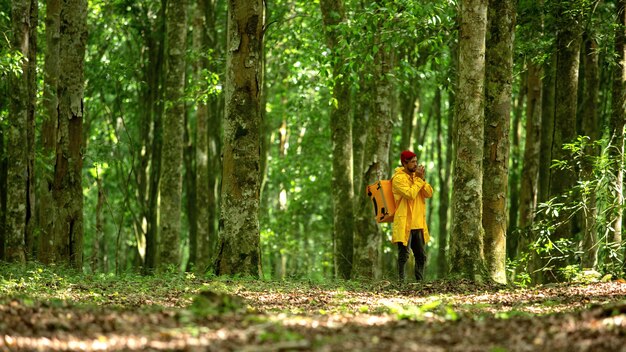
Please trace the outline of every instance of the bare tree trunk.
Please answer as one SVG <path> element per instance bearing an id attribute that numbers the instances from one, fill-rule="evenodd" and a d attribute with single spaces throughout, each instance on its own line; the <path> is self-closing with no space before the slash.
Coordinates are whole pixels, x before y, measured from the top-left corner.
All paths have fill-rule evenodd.
<path id="1" fill-rule="evenodd" d="M 25 248 L 26 260 L 30 260 L 34 259 L 34 253 L 35 203 L 35 116 L 37 101 L 37 38 L 38 16 L 38 0 L 30 0 L 30 17 L 29 40 L 28 63 L 28 107 L 26 131 L 27 135 L 27 157 L 28 173 L 26 193 L 26 209 Z"/>
<path id="2" fill-rule="evenodd" d="M 484 250 L 486 265 L 492 280 L 502 283 L 506 283 L 506 272 L 505 268 L 506 254 L 506 248 L 508 176 L 509 134 L 512 92 L 513 66 L 513 42 L 516 13 L 515 3 L 510 0 L 490 0 L 488 14 L 488 26 L 489 34 L 486 45 L 486 93 L 484 131 L 485 137 L 483 166 L 484 170 L 483 187 L 483 217 L 482 222 L 485 233 L 484 244 Z"/>
<path id="3" fill-rule="evenodd" d="M 394 87 L 389 76 L 393 66 L 393 59 L 387 51 L 385 43 L 380 42 L 380 35 L 376 39 L 379 49 L 375 57 L 374 82 L 378 82 L 374 88 L 374 102 L 371 120 L 364 150 L 363 173 L 362 183 L 366 185 L 381 179 L 389 178 L 389 156 L 392 128 L 393 95 Z M 379 226 L 375 221 L 372 213 L 370 201 L 366 196 L 358 197 L 359 201 L 357 216 L 357 230 L 354 241 L 353 277 L 358 277 L 374 279 L 379 278 L 381 274 L 381 255 L 382 238 Z"/>
<path id="4" fill-rule="evenodd" d="M 513 113 L 513 120 L 510 125 L 511 143 L 509 157 L 511 165 L 508 178 L 510 206 L 508 212 L 507 232 L 510 234 L 518 227 L 519 201 L 520 193 L 520 176 L 521 172 L 520 168 L 521 152 L 521 122 L 524 109 L 524 101 L 526 96 L 527 72 L 523 72 L 520 78 L 520 88 L 514 108 Z"/>
<path id="5" fill-rule="evenodd" d="M 152 140 L 149 145 L 149 135 L 143 135 L 146 148 L 150 150 L 149 154 L 150 160 L 143 159 L 142 168 L 145 181 L 138 184 L 144 184 L 144 188 L 147 188 L 144 214 L 146 225 L 144 266 L 143 270 L 144 274 L 150 273 L 156 268 L 158 248 L 158 223 L 157 219 L 158 209 L 159 187 L 161 175 L 162 153 L 162 127 L 163 123 L 162 119 L 164 106 L 163 102 L 163 91 L 161 84 L 164 68 L 165 44 L 166 0 L 161 0 L 161 5 L 153 33 L 149 40 L 149 60 L 146 75 L 147 84 L 146 93 L 148 103 L 145 110 L 150 113 L 145 118 L 147 124 L 152 124 Z M 149 161 L 149 175 L 147 171 Z"/>
<path id="6" fill-rule="evenodd" d="M 336 27 L 345 21 L 345 12 L 342 1 L 321 0 L 320 4 L 328 46 L 332 52 L 334 84 L 333 91 L 333 104 L 330 115 L 331 136 L 333 148 L 333 196 L 334 230 L 333 237 L 335 266 L 336 276 L 345 279 L 350 279 L 352 269 L 353 253 L 353 239 L 355 230 L 353 200 L 354 196 L 352 142 L 352 130 L 350 108 L 351 104 L 349 83 L 346 75 L 342 74 L 342 70 L 344 63 L 344 58 L 338 51 L 337 45 L 340 35 Z"/>
<path id="7" fill-rule="evenodd" d="M 6 223 L 7 187 L 7 160 L 4 145 L 5 147 L 5 131 L 3 126 L 0 126 L 0 260 L 5 260 L 6 232 L 5 227 Z M 3 90 L 8 87 L 4 86 Z"/>
<path id="8" fill-rule="evenodd" d="M 613 74 L 612 97 L 612 111 L 610 123 L 611 145 L 610 153 L 611 165 L 611 171 L 615 180 L 613 185 L 614 195 L 613 209 L 611 213 L 612 219 L 611 227 L 612 231 L 611 235 L 608 241 L 610 249 L 616 252 L 617 257 L 611 256 L 607 258 L 606 262 L 616 269 L 615 258 L 621 261 L 620 247 L 622 243 L 622 224 L 624 197 L 623 192 L 623 171 L 624 137 L 624 130 L 626 115 L 626 91 L 625 87 L 626 81 L 626 35 L 625 31 L 626 21 L 626 1 L 620 0 L 617 7 L 618 26 L 616 26 L 615 41 L 615 49 L 616 57 L 620 59 Z"/>
<path id="9" fill-rule="evenodd" d="M 223 120 L 225 108 L 223 93 L 217 91 L 216 94 L 209 97 L 208 107 L 209 109 L 209 116 L 208 120 L 210 126 L 208 139 L 209 147 L 209 193 L 208 212 L 209 218 L 208 245 L 205 250 L 207 269 L 211 262 L 211 259 L 215 257 L 218 238 L 218 227 L 220 203 L 219 193 L 221 188 L 222 166 L 222 142 Z M 226 37 L 227 33 L 225 31 L 222 37 L 218 38 L 218 32 L 216 28 L 217 15 L 217 11 L 220 1 L 216 0 L 212 5 L 207 13 L 207 23 L 209 30 L 210 47 L 214 48 L 214 54 L 210 63 L 210 71 L 217 74 L 222 72 L 222 67 L 217 65 L 220 58 L 225 56 Z"/>
<path id="10" fill-rule="evenodd" d="M 217 275 L 244 274 L 259 278 L 262 274 L 261 265 L 259 217 L 260 167 L 261 90 L 262 84 L 260 79 L 261 67 L 262 31 L 264 23 L 264 8 L 262 0 L 231 0 L 228 4 L 228 44 L 225 92 L 226 110 L 224 125 L 224 150 L 222 192 L 221 225 L 215 271 Z"/>
<path id="11" fill-rule="evenodd" d="M 522 171 L 520 194 L 519 223 L 518 227 L 522 230 L 518 244 L 510 252 L 510 257 L 515 258 L 519 247 L 525 250 L 530 242 L 530 234 L 529 227 L 533 224 L 537 203 L 540 155 L 541 151 L 541 125 L 542 117 L 541 113 L 542 99 L 542 87 L 541 82 L 542 68 L 531 62 L 528 67 L 527 90 L 528 96 L 526 110 L 526 137 Z"/>
<path id="12" fill-rule="evenodd" d="M 189 257 L 186 266 L 186 271 L 190 271 L 196 266 L 198 255 L 198 228 L 199 230 L 198 216 L 200 212 L 197 206 L 197 196 L 198 186 L 196 182 L 197 174 L 197 170 L 195 162 L 196 158 L 197 148 L 194 144 L 190 135 L 191 126 L 189 124 L 188 113 L 184 113 L 184 127 L 183 150 L 184 174 L 184 182 L 183 186 L 186 196 L 186 210 L 189 229 Z"/>
<path id="13" fill-rule="evenodd" d="M 163 124 L 163 142 L 161 180 L 159 189 L 160 197 L 158 254 L 159 258 L 157 266 L 180 266 L 181 207 L 182 189 L 182 164 L 183 152 L 184 116 L 185 112 L 183 100 L 185 81 L 185 56 L 187 29 L 186 16 L 186 0 L 176 2 L 168 1 L 167 6 L 167 43 L 165 93 L 167 99 Z"/>
<path id="14" fill-rule="evenodd" d="M 439 221 L 438 242 L 437 273 L 438 278 L 442 278 L 446 276 L 448 271 L 448 225 L 449 223 L 448 218 L 451 168 L 451 162 L 453 149 L 451 145 L 452 141 L 452 132 L 453 108 L 447 114 L 445 139 L 444 140 L 443 121 L 441 114 L 441 91 L 439 88 L 436 93 L 437 109 L 438 113 L 437 124 L 437 159 L 439 183 L 438 190 L 439 204 L 438 211 Z M 450 106 L 453 106 L 454 95 L 450 90 L 449 95 Z M 446 146 L 444 151 L 443 146 Z"/>
<path id="15" fill-rule="evenodd" d="M 453 220 L 450 248 L 451 252 L 451 272 L 475 281 L 480 281 L 488 279 L 483 253 L 484 231 L 482 225 L 482 212 L 483 208 L 482 197 L 483 171 L 482 166 L 484 142 L 484 88 L 485 66 L 485 42 L 488 0 L 461 0 L 460 7 L 459 59 L 459 84 L 455 107 L 456 127 L 456 160 L 454 169 L 452 194 Z"/>
<path id="16" fill-rule="evenodd" d="M 96 221 L 95 238 L 93 239 L 92 250 L 91 265 L 91 269 L 94 274 L 103 269 L 103 261 L 101 260 L 103 256 L 100 246 L 104 239 L 103 222 L 103 214 L 102 214 L 104 202 L 104 188 L 103 190 L 101 175 L 98 174 L 96 179 L 97 185 L 98 195 L 96 207 Z"/>
<path id="17" fill-rule="evenodd" d="M 28 148 L 23 147 L 28 144 L 28 133 L 30 98 L 29 94 L 30 86 L 29 70 L 30 34 L 32 24 L 30 15 L 31 7 L 31 0 L 13 0 L 11 18 L 13 33 L 12 45 L 14 50 L 18 51 L 23 57 L 21 64 L 21 75 L 14 73 L 9 73 L 9 89 L 11 90 L 9 110 L 9 124 L 7 128 L 7 158 L 8 162 L 7 177 L 7 196 L 5 238 L 5 260 L 12 262 L 26 262 L 26 231 L 30 207 L 29 186 L 32 171 L 29 164 Z"/>
<path id="18" fill-rule="evenodd" d="M 41 156 L 43 162 L 47 165 L 53 165 L 55 156 L 58 122 L 58 98 L 57 94 L 59 74 L 60 17 L 61 7 L 60 0 L 46 0 L 46 48 L 44 68 L 43 113 L 43 122 L 41 134 L 42 151 Z M 38 227 L 40 228 L 38 258 L 42 263 L 50 263 L 53 259 L 53 238 L 52 233 L 55 214 L 52 195 L 53 173 L 42 167 L 38 172 L 37 203 L 36 208 Z"/>
<path id="19" fill-rule="evenodd" d="M 208 112 L 207 103 L 201 99 L 196 102 L 196 152 L 195 156 L 196 172 L 196 190 L 195 205 L 197 212 L 197 232 L 195 241 L 190 237 L 190 262 L 196 263 L 196 271 L 203 272 L 209 264 L 208 250 L 210 220 L 209 215 L 209 199 L 211 190 L 209 188 L 209 177 Z M 203 70 L 209 70 L 208 59 L 203 55 L 209 48 L 209 38 L 207 24 L 208 20 L 207 11 L 212 10 L 212 1 L 206 0 L 197 0 L 193 23 L 193 48 L 197 58 L 193 64 L 195 84 L 199 86 L 199 91 L 208 91 L 209 83 L 203 76 Z"/>
<path id="20" fill-rule="evenodd" d="M 598 47 L 592 32 L 585 35 L 583 59 L 584 75 L 584 87 L 582 99 L 582 130 L 583 135 L 588 136 L 590 143 L 594 143 L 600 138 L 600 131 L 597 105 L 599 101 L 599 63 Z M 583 215 L 583 227 L 582 268 L 595 269 L 597 264 L 599 246 L 596 227 L 597 209 L 596 205 L 597 199 L 595 190 L 584 196 L 583 200 L 585 204 L 585 211 Z M 588 160 L 598 155 L 598 148 L 594 145 L 589 145 L 585 151 L 586 157 L 580 171 L 582 180 L 592 180 L 593 176 L 593 164 Z"/>
<path id="21" fill-rule="evenodd" d="M 59 106 L 55 171 L 53 190 L 53 197 L 56 209 L 56 213 L 53 233 L 55 249 L 55 261 L 66 263 L 75 268 L 82 269 L 83 259 L 83 192 L 82 188 L 83 142 L 83 99 L 84 83 L 83 74 L 85 49 L 87 40 L 87 2 L 83 0 L 62 0 L 62 7 L 60 19 L 61 27 L 59 58 L 60 74 L 58 84 L 58 96 Z"/>
<path id="22" fill-rule="evenodd" d="M 564 144 L 572 142 L 576 137 L 576 123 L 578 79 L 581 34 L 579 20 L 569 9 L 567 1 L 562 1 L 557 5 L 558 10 L 557 57 L 555 91 L 555 98 L 554 135 L 552 143 L 552 159 L 559 160 L 565 160 L 569 157 L 568 152 L 563 150 Z M 553 168 L 550 173 L 550 184 L 549 189 L 551 197 L 568 197 L 568 193 L 575 187 L 576 177 L 573 171 Z M 553 242 L 562 239 L 570 239 L 572 235 L 572 223 L 568 218 L 571 214 L 563 208 L 559 213 L 557 221 L 561 223 L 550 236 Z M 563 255 L 555 253 L 548 268 L 544 273 L 544 279 L 550 281 L 558 281 L 563 277 L 557 270 L 563 268 L 567 263 Z"/>

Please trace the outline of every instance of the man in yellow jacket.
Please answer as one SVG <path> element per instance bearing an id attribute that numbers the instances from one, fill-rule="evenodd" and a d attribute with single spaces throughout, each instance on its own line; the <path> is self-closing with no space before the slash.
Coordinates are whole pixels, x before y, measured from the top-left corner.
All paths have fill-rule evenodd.
<path id="1" fill-rule="evenodd" d="M 429 234 L 426 222 L 426 215 L 425 198 L 432 198 L 433 192 L 432 186 L 425 180 L 425 169 L 423 165 L 418 165 L 416 154 L 408 150 L 401 152 L 400 158 L 402 167 L 396 168 L 392 180 L 392 187 L 395 201 L 397 206 L 394 217 L 393 226 L 392 242 L 398 244 L 398 265 L 399 281 L 405 281 L 405 265 L 409 256 L 409 246 L 413 252 L 415 260 L 415 274 L 417 282 L 423 280 L 424 267 L 426 262 L 425 246 L 429 240 Z"/>

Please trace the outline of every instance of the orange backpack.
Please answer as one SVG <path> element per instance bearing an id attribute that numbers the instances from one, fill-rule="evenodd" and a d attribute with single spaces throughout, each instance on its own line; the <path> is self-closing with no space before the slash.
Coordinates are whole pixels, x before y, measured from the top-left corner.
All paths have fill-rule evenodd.
<path id="1" fill-rule="evenodd" d="M 397 207 L 395 202 L 392 190 L 392 180 L 380 180 L 366 187 L 366 192 L 369 197 L 372 200 L 375 212 L 376 223 L 393 222 L 395 211 Z"/>

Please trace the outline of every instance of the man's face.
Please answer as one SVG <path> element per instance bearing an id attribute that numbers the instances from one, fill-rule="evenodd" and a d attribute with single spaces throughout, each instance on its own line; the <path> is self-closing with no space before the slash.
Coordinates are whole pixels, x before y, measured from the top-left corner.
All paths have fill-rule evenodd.
<path id="1" fill-rule="evenodd" d="M 409 172 L 416 172 L 417 170 L 418 163 L 417 162 L 417 157 L 413 157 L 406 162 L 405 167 Z"/>

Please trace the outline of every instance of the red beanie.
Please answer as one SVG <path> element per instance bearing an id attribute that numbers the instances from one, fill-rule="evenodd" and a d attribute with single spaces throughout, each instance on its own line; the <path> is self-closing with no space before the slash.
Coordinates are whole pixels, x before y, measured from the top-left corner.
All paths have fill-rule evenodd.
<path id="1" fill-rule="evenodd" d="M 400 157 L 402 164 L 406 163 L 409 160 L 414 157 L 416 157 L 416 154 L 409 150 L 406 150 L 402 152 Z"/>

